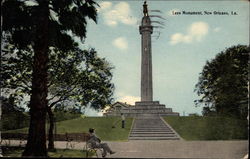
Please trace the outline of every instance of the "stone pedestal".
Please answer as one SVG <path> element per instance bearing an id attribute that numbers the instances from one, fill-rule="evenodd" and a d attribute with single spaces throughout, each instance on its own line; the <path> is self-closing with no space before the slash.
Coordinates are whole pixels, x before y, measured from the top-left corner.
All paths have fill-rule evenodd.
<path id="1" fill-rule="evenodd" d="M 122 113 L 126 116 L 129 117 L 133 117 L 144 116 L 148 114 L 149 115 L 166 116 L 179 116 L 179 113 L 174 112 L 173 113 L 172 108 L 166 108 L 165 105 L 159 103 L 159 101 L 144 101 L 142 102 L 137 102 L 136 101 L 135 106 L 131 106 L 128 108 L 126 108 L 122 109 Z"/>

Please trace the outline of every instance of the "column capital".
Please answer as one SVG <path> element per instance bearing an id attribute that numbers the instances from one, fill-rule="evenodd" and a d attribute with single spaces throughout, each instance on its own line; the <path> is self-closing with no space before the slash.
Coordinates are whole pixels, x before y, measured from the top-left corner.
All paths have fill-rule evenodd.
<path id="1" fill-rule="evenodd" d="M 149 26 L 151 25 L 147 26 L 139 26 L 140 35 L 141 34 L 144 32 L 150 32 L 152 35 L 153 31 L 153 26 Z"/>

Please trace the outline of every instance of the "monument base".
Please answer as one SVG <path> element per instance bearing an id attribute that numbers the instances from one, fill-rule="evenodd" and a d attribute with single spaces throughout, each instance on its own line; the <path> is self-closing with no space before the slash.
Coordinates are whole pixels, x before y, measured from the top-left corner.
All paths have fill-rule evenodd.
<path id="1" fill-rule="evenodd" d="M 135 102 L 135 105 L 132 105 L 127 107 L 123 107 L 119 110 L 120 111 L 115 113 L 113 112 L 103 114 L 106 116 L 120 116 L 121 112 L 122 113 L 127 117 L 134 117 L 145 116 L 150 115 L 150 116 L 154 115 L 159 116 L 179 116 L 179 113 L 175 112 L 172 111 L 172 108 L 166 108 L 164 104 L 160 104 L 159 101 L 141 101 L 139 102 Z"/>

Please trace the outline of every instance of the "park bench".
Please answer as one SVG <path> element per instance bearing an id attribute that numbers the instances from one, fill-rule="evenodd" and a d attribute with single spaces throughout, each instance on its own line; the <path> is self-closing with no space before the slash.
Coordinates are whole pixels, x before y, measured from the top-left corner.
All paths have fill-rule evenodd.
<path id="1" fill-rule="evenodd" d="M 88 134 L 86 133 L 65 133 L 65 141 L 67 141 L 66 145 L 66 149 L 70 146 L 72 148 L 74 148 L 74 146 L 72 142 L 86 142 L 88 139 Z"/>
<path id="2" fill-rule="evenodd" d="M 70 146 L 72 148 L 74 148 L 73 141 L 86 142 L 85 146 L 86 154 L 86 158 L 90 157 L 89 156 L 89 153 L 93 152 L 96 156 L 98 159 L 98 155 L 97 151 L 100 149 L 96 148 L 92 148 L 91 143 L 89 143 L 87 142 L 89 138 L 89 134 L 85 133 L 67 133 L 65 134 L 67 143 L 66 145 L 66 149 Z"/>
<path id="3" fill-rule="evenodd" d="M 89 156 L 89 153 L 92 152 L 96 155 L 97 159 L 98 157 L 98 153 L 96 152 L 100 149 L 98 148 L 93 148 L 91 144 L 91 143 L 86 142 L 85 148 L 86 152 L 86 158 L 90 157 Z"/>
<path id="4" fill-rule="evenodd" d="M 9 146 L 10 145 L 10 141 L 13 140 L 18 140 L 19 142 L 19 146 L 20 148 L 22 144 L 26 139 L 27 141 L 28 135 L 29 134 L 17 133 L 1 133 L 1 145 Z M 5 139 L 5 143 L 2 142 L 4 142 L 3 139 Z"/>
<path id="5" fill-rule="evenodd" d="M 88 133 L 66 133 L 64 134 L 54 134 L 54 141 L 66 141 L 66 149 L 70 149 L 69 148 L 73 149 L 75 145 L 74 146 L 73 142 L 86 142 L 85 147 L 84 145 L 83 151 L 85 148 L 86 152 L 86 157 L 88 157 L 90 152 L 93 152 L 98 158 L 97 151 L 99 149 L 95 148 L 92 148 L 90 144 L 87 142 L 89 138 L 89 137 Z M 28 134 L 20 133 L 2 133 L 1 136 L 1 145 L 9 146 L 11 140 L 19 140 L 19 147 L 21 147 L 23 143 L 27 140 L 28 136 Z M 5 143 L 3 143 L 3 139 L 5 139 Z"/>
<path id="6" fill-rule="evenodd" d="M 74 147 L 72 141 L 79 142 L 83 142 L 87 141 L 87 133 L 67 133 L 63 134 L 54 134 L 54 141 L 66 141 L 66 149 L 70 148 L 69 147 L 73 148 Z M 20 133 L 2 133 L 1 136 L 1 143 L 2 145 L 5 144 L 6 146 L 9 145 L 11 140 L 18 140 L 20 141 L 19 146 L 21 146 L 24 141 L 27 140 L 28 136 L 28 134 Z M 4 139 L 5 141 L 2 140 Z M 4 141 L 5 143 L 3 143 Z"/>

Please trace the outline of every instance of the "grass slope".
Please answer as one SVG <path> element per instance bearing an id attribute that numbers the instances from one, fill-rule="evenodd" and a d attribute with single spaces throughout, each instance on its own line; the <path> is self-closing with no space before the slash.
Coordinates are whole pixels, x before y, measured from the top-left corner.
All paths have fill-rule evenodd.
<path id="1" fill-rule="evenodd" d="M 224 140 L 243 139 L 247 139 L 248 130 L 247 125 L 247 120 L 238 120 L 230 118 L 218 117 L 204 117 L 198 116 L 180 117 L 176 117 L 172 116 L 174 117 L 164 117 L 164 118 L 177 132 L 183 139 L 188 140 Z"/>
<path id="2" fill-rule="evenodd" d="M 99 136 L 102 140 L 109 141 L 125 141 L 129 138 L 128 137 L 131 127 L 133 119 L 131 118 L 126 118 L 126 124 L 124 129 L 121 128 L 121 124 L 120 117 L 87 117 L 83 118 L 81 117 L 79 118 L 74 119 L 58 122 L 56 124 L 56 133 L 58 134 L 71 133 L 79 133 L 88 132 L 89 127 L 90 128 L 94 128 L 96 131 L 97 136 Z M 7 131 L 4 132 L 13 133 L 28 133 L 28 128 L 24 128 L 20 129 Z M 115 124 L 116 123 L 115 129 L 111 127 Z"/>

